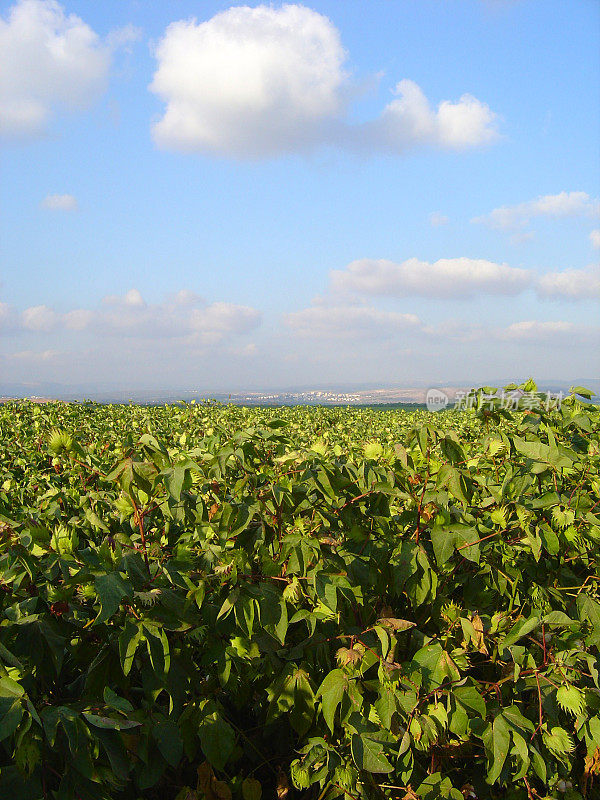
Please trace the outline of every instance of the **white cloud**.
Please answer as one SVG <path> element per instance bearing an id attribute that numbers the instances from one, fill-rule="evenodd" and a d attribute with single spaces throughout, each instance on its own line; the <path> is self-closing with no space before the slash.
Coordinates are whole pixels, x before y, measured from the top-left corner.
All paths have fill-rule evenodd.
<path id="1" fill-rule="evenodd" d="M 94 321 L 94 312 L 87 309 L 76 309 L 64 314 L 62 318 L 63 323 L 66 329 L 76 331 L 86 330 Z"/>
<path id="2" fill-rule="evenodd" d="M 429 217 L 429 221 L 432 227 L 437 227 L 447 225 L 449 222 L 449 217 L 439 212 L 432 212 Z"/>
<path id="3" fill-rule="evenodd" d="M 589 238 L 591 243 L 594 248 L 600 248 L 600 229 L 596 229 L 591 231 Z"/>
<path id="4" fill-rule="evenodd" d="M 592 265 L 583 271 L 574 269 L 545 274 L 539 278 L 537 286 L 538 294 L 542 297 L 558 299 L 578 300 L 591 299 L 600 297 L 600 265 Z"/>
<path id="5" fill-rule="evenodd" d="M 259 324 L 260 318 L 259 312 L 251 307 L 236 305 L 224 302 L 216 302 L 209 306 L 193 309 L 190 315 L 190 325 L 192 330 L 209 336 L 220 337 L 226 334 L 242 334 L 254 329 Z"/>
<path id="6" fill-rule="evenodd" d="M 513 245 L 520 245 L 530 241 L 534 240 L 536 236 L 534 232 L 529 230 L 523 230 L 521 229 L 514 232 L 510 237 L 510 243 Z"/>
<path id="7" fill-rule="evenodd" d="M 433 324 L 422 322 L 416 315 L 381 310 L 371 306 L 313 305 L 284 316 L 283 321 L 293 336 L 290 348 L 302 341 L 320 343 L 310 358 L 323 359 L 333 364 L 337 358 L 355 360 L 359 348 L 362 354 L 373 352 L 374 342 L 380 357 L 387 358 L 393 353 L 431 353 L 433 346 L 438 356 L 443 353 L 455 355 L 457 346 L 461 347 L 462 358 L 468 360 L 475 353 L 495 353 L 494 358 L 499 358 L 500 347 L 504 355 L 507 343 L 546 349 L 548 346 L 571 347 L 578 341 L 585 349 L 599 341 L 600 329 L 592 325 L 560 320 L 545 321 L 535 320 L 521 320 L 504 327 L 478 323 L 459 318 L 442 320 Z"/>
<path id="8" fill-rule="evenodd" d="M 506 206 L 495 209 L 488 214 L 474 218 L 471 222 L 484 224 L 494 229 L 507 230 L 513 230 L 526 227 L 532 218 L 537 217 L 562 218 L 575 216 L 596 217 L 600 215 L 600 201 L 591 197 L 585 192 L 564 192 L 554 195 L 541 196 L 536 199 L 513 206 Z"/>
<path id="9" fill-rule="evenodd" d="M 423 331 L 431 340 L 440 342 L 456 342 L 474 348 L 485 343 L 495 348 L 498 343 L 514 342 L 515 344 L 547 346 L 571 346 L 577 341 L 584 345 L 588 345 L 599 338 L 600 328 L 586 324 L 579 324 L 563 320 L 521 320 L 504 327 L 478 324 L 467 320 L 451 319 L 432 326 L 424 326 Z"/>
<path id="10" fill-rule="evenodd" d="M 44 332 L 65 330 L 73 332 L 92 332 L 99 337 L 123 336 L 153 340 L 177 338 L 204 344 L 215 344 L 246 333 L 260 326 L 261 316 L 256 309 L 246 306 L 220 302 L 209 304 L 193 292 L 181 291 L 162 303 L 148 304 L 137 289 L 131 289 L 124 295 L 110 295 L 105 297 L 99 309 L 75 309 L 61 314 L 45 305 L 30 307 L 20 314 L 20 326 L 23 331 Z M 7 304 L 0 304 L 0 326 L 6 327 L 15 314 Z"/>
<path id="11" fill-rule="evenodd" d="M 320 339 L 339 338 L 343 339 L 367 336 L 392 336 L 397 333 L 418 330 L 422 324 L 416 315 L 385 311 L 370 307 L 342 306 L 324 306 L 318 305 L 284 315 L 284 323 L 298 335 L 303 337 Z"/>
<path id="12" fill-rule="evenodd" d="M 399 263 L 383 259 L 362 259 L 352 262 L 342 270 L 332 270 L 330 274 L 331 287 L 334 293 L 359 297 L 419 297 L 469 299 L 481 295 L 504 296 L 517 296 L 528 290 L 533 290 L 540 298 L 573 301 L 600 298 L 600 265 L 594 264 L 584 269 L 570 269 L 542 274 L 481 259 L 472 259 L 461 257 L 428 262 L 413 258 Z"/>
<path id="13" fill-rule="evenodd" d="M 258 158 L 299 151 L 321 144 L 397 152 L 422 144 L 458 149 L 489 143 L 496 138 L 495 113 L 477 99 L 465 94 L 458 102 L 442 101 L 435 111 L 416 83 L 404 79 L 396 87 L 397 96 L 376 120 L 352 125 L 344 118 L 353 89 L 345 67 L 346 55 L 338 30 L 327 17 L 299 4 L 276 8 L 262 5 L 233 7 L 199 24 L 195 19 L 170 24 L 156 47 L 157 68 L 150 87 L 167 105 L 163 116 L 153 125 L 153 136 L 159 147 L 190 152 L 211 152 L 241 158 Z"/>
<path id="14" fill-rule="evenodd" d="M 78 209 L 77 199 L 73 195 L 67 194 L 53 194 L 51 195 L 47 195 L 42 202 L 42 207 L 47 210 L 66 211 L 74 211 Z"/>
<path id="15" fill-rule="evenodd" d="M 0 74 L 0 134 L 13 138 L 32 137 L 44 133 L 49 120 L 57 107 L 72 110 L 85 109 L 106 88 L 113 49 L 136 36 L 137 32 L 130 27 L 110 35 L 110 41 L 104 43 L 90 26 L 74 14 L 67 15 L 57 0 L 19 0 L 9 10 L 5 19 L 0 18 L 0 59 L 2 63 Z"/>
<path id="16" fill-rule="evenodd" d="M 158 66 L 150 88 L 167 102 L 164 117 L 152 128 L 155 139 L 160 146 L 184 150 L 205 150 L 240 156 L 259 156 L 295 149 L 318 137 L 322 124 L 340 115 L 343 105 L 343 87 L 346 77 L 343 66 L 346 55 L 337 30 L 325 16 L 299 5 L 290 5 L 277 9 L 265 6 L 232 8 L 198 24 L 195 19 L 172 23 L 167 29 L 156 50 Z"/>
<path id="17" fill-rule="evenodd" d="M 15 310 L 8 304 L 0 301 L 0 330 L 5 332 L 18 326 L 18 318 Z"/>
<path id="18" fill-rule="evenodd" d="M 32 306 L 23 311 L 21 318 L 22 325 L 24 329 L 37 332 L 47 332 L 52 330 L 59 324 L 60 316 L 52 309 L 45 305 Z"/>
<path id="19" fill-rule="evenodd" d="M 363 259 L 352 262 L 343 270 L 335 270 L 330 274 L 333 290 L 370 295 L 378 295 L 402 297 L 415 296 L 470 298 L 479 294 L 516 295 L 526 289 L 533 280 L 529 271 L 480 259 L 463 258 L 441 259 L 432 263 L 413 258 L 400 263 L 382 259 Z"/>
<path id="20" fill-rule="evenodd" d="M 145 308 L 146 304 L 139 290 L 135 289 L 130 289 L 124 296 L 114 295 L 109 295 L 103 298 L 103 304 L 110 306 L 119 306 L 139 308 Z"/>
<path id="21" fill-rule="evenodd" d="M 507 339 L 514 339 L 526 341 L 550 341 L 557 342 L 571 339 L 581 332 L 581 328 L 573 323 L 565 321 L 542 321 L 528 320 L 515 323 L 510 325 L 502 331 L 499 332 L 499 337 Z"/>
<path id="22" fill-rule="evenodd" d="M 366 145 L 374 145 L 393 152 L 400 152 L 419 145 L 429 145 L 459 150 L 491 143 L 497 139 L 496 116 L 486 104 L 467 94 L 463 95 L 458 102 L 442 101 L 435 111 L 419 86 L 406 78 L 398 83 L 395 90 L 398 97 L 387 105 L 378 119 L 363 126 L 363 136 Z"/>

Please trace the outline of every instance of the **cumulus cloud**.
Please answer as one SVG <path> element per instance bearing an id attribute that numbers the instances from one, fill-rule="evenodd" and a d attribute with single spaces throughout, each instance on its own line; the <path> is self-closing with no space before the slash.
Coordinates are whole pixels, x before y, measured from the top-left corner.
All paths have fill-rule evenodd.
<path id="1" fill-rule="evenodd" d="M 73 110 L 85 109 L 106 89 L 113 50 L 136 36 L 137 32 L 130 27 L 119 32 L 113 32 L 108 41 L 102 41 L 89 25 L 75 14 L 66 14 L 62 6 L 55 0 L 20 0 L 9 9 L 6 19 L 0 18 L 0 57 L 2 64 L 0 75 L 0 135 L 16 138 L 38 136 L 44 132 L 53 113 L 58 107 Z"/>
<path id="2" fill-rule="evenodd" d="M 167 29 L 156 50 L 158 66 L 150 88 L 167 102 L 165 114 L 152 130 L 158 145 L 181 150 L 206 150 L 241 156 L 259 156 L 294 149 L 320 136 L 323 124 L 339 115 L 343 106 L 343 88 L 346 78 L 343 66 L 346 56 L 337 30 L 326 17 L 302 6 L 290 5 L 277 9 L 264 6 L 231 8 L 198 25 L 195 19 L 173 23 Z"/>
<path id="3" fill-rule="evenodd" d="M 420 87 L 413 81 L 405 79 L 397 84 L 395 91 L 397 98 L 387 105 L 378 119 L 362 125 L 357 131 L 366 146 L 373 146 L 392 152 L 402 152 L 418 145 L 429 145 L 459 150 L 491 143 L 497 139 L 496 116 L 486 104 L 467 94 L 463 95 L 458 102 L 443 101 L 434 109 Z"/>
<path id="4" fill-rule="evenodd" d="M 586 269 L 582 270 L 573 269 L 544 274 L 538 279 L 537 290 L 539 295 L 546 298 L 574 300 L 600 298 L 600 265 L 592 265 Z"/>
<path id="5" fill-rule="evenodd" d="M 61 314 L 43 304 L 25 309 L 20 316 L 20 328 L 25 331 L 44 332 L 63 330 L 78 332 L 90 331 L 97 336 L 142 337 L 146 339 L 163 339 L 178 338 L 205 344 L 216 344 L 228 339 L 250 332 L 260 325 L 261 315 L 255 308 L 231 303 L 217 302 L 210 304 L 197 295 L 186 291 L 179 292 L 161 303 L 151 304 L 146 302 L 137 289 L 131 289 L 124 295 L 110 295 L 104 298 L 100 307 L 96 309 L 74 309 Z M 0 304 L 0 325 L 14 316 L 14 311 L 4 304 Z"/>
<path id="6" fill-rule="evenodd" d="M 330 271 L 330 284 L 334 294 L 358 297 L 418 297 L 466 299 L 484 295 L 499 296 L 517 296 L 528 290 L 534 291 L 540 298 L 571 301 L 592 299 L 600 296 L 600 265 L 595 264 L 583 269 L 572 269 L 543 273 L 512 267 L 506 264 L 462 257 L 428 262 L 413 258 L 400 262 L 383 259 L 360 259 L 352 262 L 343 269 Z"/>
<path id="7" fill-rule="evenodd" d="M 588 217 L 596 217 L 600 215 L 600 201 L 591 197 L 584 191 L 564 192 L 554 195 L 541 196 L 536 199 L 513 206 L 505 206 L 495 209 L 488 214 L 473 218 L 472 222 L 486 225 L 491 228 L 502 230 L 516 230 L 527 226 L 532 218 L 537 217 L 561 218 L 581 216 Z"/>
<path id="8" fill-rule="evenodd" d="M 139 290 L 135 289 L 131 289 L 124 296 L 114 295 L 109 295 L 104 297 L 102 303 L 107 306 L 122 306 L 132 308 L 145 308 L 146 304 Z"/>
<path id="9" fill-rule="evenodd" d="M 358 336 L 370 336 L 387 337 L 402 332 L 410 332 L 418 330 L 422 324 L 417 315 L 385 311 L 370 307 L 344 306 L 328 306 L 324 305 L 311 307 L 284 315 L 284 324 L 298 335 L 303 337 L 324 339 L 335 338 L 354 338 Z"/>
<path id="10" fill-rule="evenodd" d="M 57 327 L 60 321 L 60 316 L 52 309 L 45 305 L 38 305 L 27 308 L 22 314 L 21 319 L 22 325 L 24 329 L 36 332 L 48 332 Z"/>
<path id="11" fill-rule="evenodd" d="M 334 290 L 361 294 L 403 297 L 408 296 L 452 297 L 464 299 L 482 294 L 515 295 L 526 289 L 532 282 L 532 276 L 529 271 L 480 259 L 461 258 L 441 259 L 432 263 L 413 258 L 399 263 L 383 259 L 363 259 L 352 262 L 345 269 L 331 271 L 331 283 Z"/>
<path id="12" fill-rule="evenodd" d="M 497 137 L 495 115 L 485 104 L 467 94 L 457 102 L 443 101 L 434 110 L 420 88 L 410 80 L 401 81 L 396 88 L 397 97 L 387 105 L 378 119 L 365 123 L 350 124 L 345 116 L 353 89 L 345 65 L 347 56 L 337 29 L 327 17 L 302 5 L 286 5 L 280 8 L 261 5 L 254 8 L 243 6 L 228 9 L 201 23 L 193 19 L 170 24 L 155 49 L 157 68 L 149 88 L 167 104 L 163 116 L 153 125 L 153 136 L 159 147 L 190 152 L 209 152 L 241 158 L 259 158 L 307 149 L 321 144 L 399 152 L 421 144 L 457 149 L 489 143 Z"/>
<path id="13" fill-rule="evenodd" d="M 44 209 L 56 211 L 76 211 L 78 208 L 77 200 L 75 196 L 68 194 L 52 194 L 46 196 L 42 202 L 42 206 Z"/>
<path id="14" fill-rule="evenodd" d="M 600 248 L 600 229 L 596 229 L 591 231 L 589 238 L 591 243 L 594 248 Z"/>

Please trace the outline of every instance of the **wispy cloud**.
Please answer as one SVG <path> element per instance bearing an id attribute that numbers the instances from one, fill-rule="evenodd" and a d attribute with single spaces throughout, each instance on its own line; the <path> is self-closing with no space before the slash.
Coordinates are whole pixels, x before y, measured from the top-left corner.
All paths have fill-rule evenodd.
<path id="1" fill-rule="evenodd" d="M 70 194 L 50 194 L 45 197 L 41 204 L 44 209 L 55 211 L 76 211 L 78 208 L 78 203 L 76 197 Z"/>
<path id="2" fill-rule="evenodd" d="M 461 344 L 468 348 L 487 343 L 491 346 L 499 346 L 504 342 L 512 341 L 516 344 L 571 346 L 576 340 L 587 346 L 600 340 L 600 327 L 588 324 L 579 324 L 564 320 L 521 320 L 505 326 L 478 323 L 462 318 L 452 318 L 433 323 L 422 321 L 417 315 L 385 311 L 369 305 L 357 306 L 334 304 L 315 304 L 284 316 L 284 325 L 296 336 L 309 340 L 322 342 L 324 346 L 333 341 L 338 342 L 340 347 L 357 346 L 362 347 L 376 339 L 383 347 L 387 341 L 406 347 L 413 348 L 433 342 L 438 342 L 441 349 L 446 351 L 449 343 Z"/>
<path id="3" fill-rule="evenodd" d="M 432 227 L 438 227 L 446 225 L 449 223 L 449 217 L 439 212 L 432 212 L 429 216 L 429 221 Z"/>
<path id="4" fill-rule="evenodd" d="M 484 224 L 493 229 L 513 231 L 526 227 L 534 217 L 546 217 L 555 219 L 580 216 L 587 217 L 595 217 L 600 216 L 600 201 L 589 196 L 586 192 L 580 191 L 568 192 L 564 191 L 558 194 L 541 196 L 535 199 L 512 206 L 505 206 L 494 209 L 490 213 L 473 218 L 471 222 L 478 224 Z"/>
<path id="5" fill-rule="evenodd" d="M 321 339 L 340 338 L 354 338 L 359 335 L 366 336 L 388 337 L 403 331 L 420 329 L 421 323 L 417 315 L 385 311 L 370 307 L 316 305 L 285 315 L 284 324 L 302 337 Z"/>

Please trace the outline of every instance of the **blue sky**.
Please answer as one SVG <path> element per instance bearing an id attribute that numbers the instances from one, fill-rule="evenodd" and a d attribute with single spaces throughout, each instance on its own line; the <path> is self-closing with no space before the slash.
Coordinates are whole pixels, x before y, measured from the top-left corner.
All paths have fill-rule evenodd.
<path id="1" fill-rule="evenodd" d="M 595 1 L 374 0 L 246 7 L 214 2 L 23 2 L 1 3 L 0 56 L 9 67 L 0 79 L 0 134 L 2 138 L 0 305 L 0 381 L 149 389 L 199 387 L 202 391 L 351 383 L 473 382 L 532 374 L 544 379 L 596 378 L 599 374 L 598 300 L 600 79 L 600 3 Z"/>

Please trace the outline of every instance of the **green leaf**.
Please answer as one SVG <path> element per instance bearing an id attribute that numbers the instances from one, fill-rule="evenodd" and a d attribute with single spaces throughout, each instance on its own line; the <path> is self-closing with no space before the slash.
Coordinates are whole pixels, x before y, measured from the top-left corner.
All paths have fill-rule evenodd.
<path id="1" fill-rule="evenodd" d="M 164 481 L 167 492 L 176 502 L 180 502 L 182 489 L 186 475 L 187 465 L 176 465 L 173 469 L 168 471 L 165 475 Z"/>
<path id="2" fill-rule="evenodd" d="M 473 712 L 484 720 L 487 714 L 486 708 L 486 704 L 484 699 L 476 688 L 472 686 L 456 686 L 453 691 L 453 695 L 458 702 L 467 709 Z"/>
<path id="3" fill-rule="evenodd" d="M 510 733 L 506 722 L 501 714 L 494 721 L 492 728 L 492 745 L 493 759 L 486 778 L 487 783 L 491 785 L 496 782 L 499 778 L 508 755 L 510 744 Z"/>
<path id="4" fill-rule="evenodd" d="M 262 796 L 262 787 L 260 782 L 254 778 L 245 778 L 242 782 L 242 794 L 243 800 L 261 800 Z"/>
<path id="5" fill-rule="evenodd" d="M 0 741 L 1 741 L 12 735 L 23 718 L 24 712 L 21 702 L 24 692 L 20 685 L 7 676 L 0 680 Z"/>
<path id="6" fill-rule="evenodd" d="M 178 726 L 171 720 L 165 720 L 153 725 L 151 729 L 153 737 L 161 754 L 172 767 L 176 767 L 179 763 L 183 755 L 183 743 Z"/>
<path id="7" fill-rule="evenodd" d="M 466 486 L 463 475 L 454 467 L 446 464 L 439 468 L 437 479 L 437 485 L 447 487 L 451 495 L 466 505 L 468 505 L 468 500 L 466 496 Z"/>
<path id="8" fill-rule="evenodd" d="M 394 691 L 391 688 L 384 685 L 380 685 L 379 690 L 379 696 L 374 705 L 382 725 L 387 729 L 391 728 L 393 714 L 397 711 L 398 705 Z"/>
<path id="9" fill-rule="evenodd" d="M 231 755 L 234 749 L 236 737 L 233 728 L 216 713 L 203 719 L 200 724 L 199 729 L 199 734 L 202 750 L 208 761 L 217 769 L 222 770 L 225 766 Z"/>
<path id="10" fill-rule="evenodd" d="M 600 643 L 600 604 L 586 593 L 580 593 L 577 598 L 577 608 L 580 620 L 588 622 L 591 627 L 591 632 L 585 642 L 590 646 L 598 646 Z"/>
<path id="11" fill-rule="evenodd" d="M 114 572 L 96 577 L 95 582 L 95 588 L 101 604 L 101 609 L 93 624 L 97 625 L 107 621 L 118 610 L 121 600 L 126 597 L 129 598 L 133 596 L 133 588 L 130 582 L 122 577 L 119 572 Z"/>
<path id="12" fill-rule="evenodd" d="M 596 393 L 591 390 L 581 386 L 572 386 L 570 390 L 572 394 L 577 394 L 587 399 L 591 399 Z"/>
<path id="13" fill-rule="evenodd" d="M 157 675 L 164 676 L 169 672 L 170 666 L 170 649 L 168 639 L 163 628 L 144 623 L 144 632 L 146 637 L 147 649 L 153 669 Z"/>
<path id="14" fill-rule="evenodd" d="M 349 683 L 347 674 L 339 669 L 334 669 L 325 678 L 319 688 L 316 696 L 322 698 L 322 714 L 329 729 L 333 734 L 335 712 L 348 688 Z"/>
<path id="15" fill-rule="evenodd" d="M 367 772 L 378 774 L 393 772 L 393 767 L 385 756 L 382 744 L 374 740 L 363 734 L 353 734 L 351 741 L 351 751 L 354 762 L 358 768 Z"/>
<path id="16" fill-rule="evenodd" d="M 448 561 L 455 551 L 456 541 L 456 535 L 450 528 L 435 525 L 431 531 L 431 540 L 437 564 L 441 566 Z"/>
<path id="17" fill-rule="evenodd" d="M 134 709 L 133 705 L 127 700 L 119 696 L 109 687 L 105 687 L 103 695 L 105 703 L 110 707 L 116 710 L 122 711 L 124 713 L 131 713 Z"/>
<path id="18" fill-rule="evenodd" d="M 547 462 L 550 455 L 551 447 L 539 441 L 528 441 L 515 436 L 513 438 L 513 442 L 517 452 L 534 461 Z"/>
<path id="19" fill-rule="evenodd" d="M 554 610 L 544 616 L 543 619 L 544 624 L 553 627 L 568 627 L 572 625 L 577 625 L 576 621 L 567 616 L 564 612 L 558 610 Z"/>
<path id="20" fill-rule="evenodd" d="M 440 448 L 445 457 L 453 464 L 463 463 L 467 460 L 465 454 L 460 444 L 455 439 L 450 436 L 446 436 L 440 440 Z"/>
<path id="21" fill-rule="evenodd" d="M 142 635 L 139 626 L 129 621 L 128 620 L 119 636 L 119 653 L 122 670 L 126 677 L 130 672 L 138 645 Z"/>
<path id="22" fill-rule="evenodd" d="M 541 625 L 541 619 L 537 616 L 530 617 L 532 618 L 517 621 L 498 645 L 498 649 L 503 658 L 506 650 L 515 644 L 521 639 L 529 634 Z"/>
<path id="23" fill-rule="evenodd" d="M 112 718 L 84 712 L 83 717 L 92 725 L 99 728 L 115 730 L 127 730 L 135 727 L 139 727 L 141 723 L 136 721 L 119 718 Z"/>
<path id="24" fill-rule="evenodd" d="M 316 594 L 323 603 L 334 612 L 337 610 L 337 588 L 333 580 L 329 575 L 322 571 L 316 573 L 314 581 Z"/>

